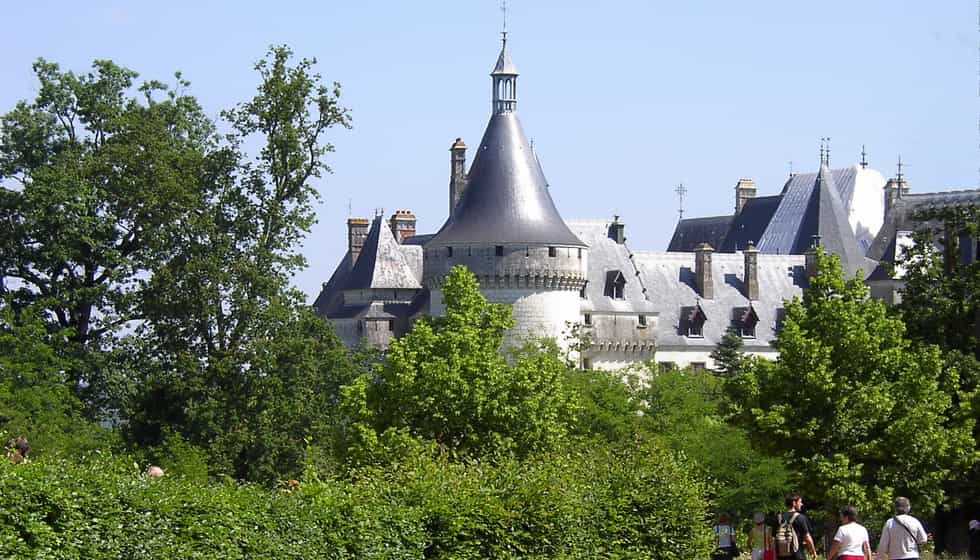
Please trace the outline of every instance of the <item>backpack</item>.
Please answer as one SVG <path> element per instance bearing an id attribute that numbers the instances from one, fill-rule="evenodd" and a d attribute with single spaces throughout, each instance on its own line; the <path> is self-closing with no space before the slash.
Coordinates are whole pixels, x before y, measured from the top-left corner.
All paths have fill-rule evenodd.
<path id="1" fill-rule="evenodd" d="M 780 517 L 780 524 L 774 537 L 774 545 L 777 557 L 782 557 L 795 556 L 799 549 L 799 542 L 797 534 L 793 527 L 793 523 L 799 515 L 798 511 L 794 513 L 787 521 L 784 516 Z"/>

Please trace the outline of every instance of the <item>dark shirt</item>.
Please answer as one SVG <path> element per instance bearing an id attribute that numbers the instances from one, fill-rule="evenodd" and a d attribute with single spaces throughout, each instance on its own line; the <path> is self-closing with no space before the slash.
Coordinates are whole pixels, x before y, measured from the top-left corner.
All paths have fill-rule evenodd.
<path id="1" fill-rule="evenodd" d="M 795 556 L 777 557 L 783 559 L 806 560 L 806 549 L 805 536 L 810 534 L 811 532 L 809 519 L 804 514 L 800 513 L 793 522 L 793 528 L 796 533 L 799 546 Z M 779 518 L 779 525 L 789 521 L 794 512 L 783 512 Z"/>
<path id="2" fill-rule="evenodd" d="M 968 554 L 971 559 L 980 559 L 980 528 L 978 528 L 969 530 L 969 545 Z"/>

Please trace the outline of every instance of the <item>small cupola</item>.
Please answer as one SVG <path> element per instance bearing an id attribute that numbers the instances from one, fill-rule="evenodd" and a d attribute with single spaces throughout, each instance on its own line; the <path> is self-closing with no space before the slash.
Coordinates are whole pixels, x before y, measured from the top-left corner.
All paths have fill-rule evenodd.
<path id="1" fill-rule="evenodd" d="M 515 112 L 517 103 L 516 88 L 518 73 L 508 54 L 506 32 L 503 33 L 502 48 L 494 69 L 491 73 L 493 89 L 493 113 L 498 114 Z"/>

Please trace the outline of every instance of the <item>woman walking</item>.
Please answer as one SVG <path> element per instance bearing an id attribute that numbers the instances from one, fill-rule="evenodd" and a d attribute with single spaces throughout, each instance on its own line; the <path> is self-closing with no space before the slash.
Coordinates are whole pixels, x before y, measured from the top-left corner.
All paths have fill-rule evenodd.
<path id="1" fill-rule="evenodd" d="M 772 543 L 770 527 L 766 526 L 765 521 L 765 514 L 761 512 L 756 512 L 753 516 L 753 526 L 750 530 L 747 539 L 747 546 L 751 551 L 751 560 L 764 560 L 765 555 L 765 551 L 770 549 Z"/>
<path id="2" fill-rule="evenodd" d="M 832 546 L 826 558 L 833 559 L 836 555 L 839 560 L 872 560 L 868 533 L 866 528 L 856 522 L 857 512 L 853 506 L 848 506 L 840 510 L 840 520 L 841 524 L 834 537 Z"/>

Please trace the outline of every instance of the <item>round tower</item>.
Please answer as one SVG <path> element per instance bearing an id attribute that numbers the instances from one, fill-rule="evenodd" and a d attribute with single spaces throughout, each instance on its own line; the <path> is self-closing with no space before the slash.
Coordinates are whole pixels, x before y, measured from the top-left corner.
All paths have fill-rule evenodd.
<path id="1" fill-rule="evenodd" d="M 561 344 L 568 323 L 579 322 L 580 309 L 579 294 L 586 281 L 587 246 L 573 234 L 561 217 L 550 196 L 543 172 L 529 145 L 516 114 L 517 100 L 516 90 L 518 74 L 509 57 L 505 36 L 499 57 L 492 73 L 492 114 L 467 176 L 467 186 L 453 212 L 439 231 L 425 246 L 423 281 L 430 291 L 430 313 L 441 316 L 443 309 L 441 283 L 452 266 L 464 265 L 478 277 L 481 292 L 492 302 L 512 305 L 516 325 L 508 336 L 508 342 L 518 343 L 527 336 L 553 337 Z"/>

